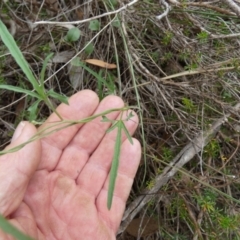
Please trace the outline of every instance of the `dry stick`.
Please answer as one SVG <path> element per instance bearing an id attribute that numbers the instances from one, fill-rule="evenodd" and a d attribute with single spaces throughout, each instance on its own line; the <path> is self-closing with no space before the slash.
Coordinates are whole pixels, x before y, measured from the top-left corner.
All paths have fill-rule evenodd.
<path id="1" fill-rule="evenodd" d="M 185 82 L 176 82 L 172 81 L 171 78 L 172 77 L 165 76 L 167 77 L 160 78 L 151 73 L 142 63 L 139 56 L 138 56 L 137 52 L 133 46 L 133 45 L 129 37 L 124 23 L 122 23 L 122 25 L 123 31 L 127 41 L 127 44 L 131 52 L 131 54 L 134 60 L 133 63 L 134 66 L 139 73 L 144 76 L 145 75 L 149 76 L 151 78 L 156 81 L 161 83 L 165 85 L 171 85 L 183 87 L 189 87 L 189 83 Z M 139 85 L 137 86 L 143 86 L 153 82 L 152 81 L 150 82 L 146 82 Z M 131 89 L 135 87 L 131 87 L 127 89 Z M 168 81 L 165 80 L 169 79 L 171 80 Z"/>
<path id="2" fill-rule="evenodd" d="M 99 15 L 89 18 L 77 21 L 64 22 L 44 21 L 40 21 L 33 23 L 36 24 L 46 24 L 57 25 L 55 24 L 62 25 L 67 25 L 71 24 L 76 25 L 74 24 L 79 24 L 87 22 L 100 18 L 111 15 L 116 14 L 124 10 L 129 7 L 138 2 L 138 0 L 133 0 L 133 1 L 114 11 L 109 12 Z"/>
<path id="3" fill-rule="evenodd" d="M 184 14 L 189 18 L 189 20 L 203 32 L 205 32 L 209 34 L 209 38 L 212 39 L 217 39 L 232 38 L 239 37 L 240 35 L 240 33 L 226 34 L 228 35 L 223 34 L 221 35 L 217 35 L 210 32 L 206 29 L 195 19 L 189 14 L 185 12 Z"/>
<path id="4" fill-rule="evenodd" d="M 203 73 L 207 73 L 219 71 L 226 71 L 236 69 L 236 67 L 221 67 L 223 68 L 209 69 L 199 69 L 187 71 L 182 72 L 178 73 L 168 76 L 160 78 L 155 76 L 148 71 L 147 69 L 143 69 L 144 73 L 146 74 L 143 74 L 143 72 L 140 72 L 139 68 L 135 68 L 143 75 L 148 75 L 155 80 L 157 81 L 155 82 L 159 82 L 164 85 L 171 85 L 181 87 L 188 87 L 191 85 L 187 82 L 175 82 L 171 80 L 171 79 L 183 76 L 199 74 Z M 152 81 L 148 81 L 140 84 L 136 86 L 138 87 L 141 87 L 152 83 Z M 134 87 L 131 87 L 127 89 L 131 89 Z M 168 80 L 170 81 L 165 81 Z M 134 57 L 134 54 L 133 55 Z"/>
<path id="5" fill-rule="evenodd" d="M 238 16 L 240 17 L 240 8 L 234 1 L 230 0 L 224 0 L 224 1 L 237 15 Z"/>
<path id="6" fill-rule="evenodd" d="M 201 234 L 200 226 L 197 221 L 195 214 L 188 201 L 184 196 L 182 193 L 179 193 L 180 196 L 183 200 L 185 204 L 187 210 L 189 214 L 190 219 L 191 219 L 194 226 L 195 226 L 194 239 L 196 239 L 197 240 L 198 238 L 203 239 L 202 232 Z M 174 185 L 174 190 L 175 188 L 176 192 L 178 191 L 176 187 Z"/>
<path id="7" fill-rule="evenodd" d="M 169 0 L 167 1 L 174 5 L 180 7 L 184 6 L 182 5 L 189 6 L 194 6 L 208 8 L 224 14 L 228 14 L 231 15 L 236 16 L 236 14 L 225 9 L 215 6 L 210 5 L 209 2 L 202 2 L 200 3 L 196 2 L 198 3 L 192 2 L 187 2 L 183 4 L 182 4 L 179 2 L 175 0 Z"/>
<path id="8" fill-rule="evenodd" d="M 166 6 L 165 7 L 165 11 L 161 14 L 157 16 L 156 15 L 157 20 L 161 20 L 162 18 L 167 16 L 170 10 L 170 8 L 169 4 L 164 1 L 166 0 L 161 0 L 162 5 Z"/>
<path id="9" fill-rule="evenodd" d="M 231 16 L 236 16 L 236 14 L 225 9 L 215 6 L 210 5 L 205 3 L 191 2 L 187 2 L 189 3 L 184 3 L 184 5 L 190 6 L 194 6 L 208 8 L 220 13 L 224 14 L 233 15 Z"/>
<path id="10" fill-rule="evenodd" d="M 214 122 L 209 130 L 199 133 L 197 137 L 193 139 L 193 141 L 188 143 L 170 163 L 164 170 L 162 174 L 158 175 L 154 180 L 154 186 L 150 190 L 146 189 L 146 191 L 132 202 L 128 207 L 125 212 L 123 218 L 120 229 L 119 228 L 118 234 L 121 234 L 126 229 L 129 224 L 133 219 L 142 209 L 146 204 L 150 202 L 155 195 L 160 189 L 163 186 L 174 176 L 176 172 L 192 159 L 198 153 L 203 150 L 203 147 L 207 145 L 214 137 L 219 130 L 222 125 L 227 121 L 231 114 L 230 112 L 223 117 Z M 240 111 L 240 102 L 234 106 L 235 111 Z"/>

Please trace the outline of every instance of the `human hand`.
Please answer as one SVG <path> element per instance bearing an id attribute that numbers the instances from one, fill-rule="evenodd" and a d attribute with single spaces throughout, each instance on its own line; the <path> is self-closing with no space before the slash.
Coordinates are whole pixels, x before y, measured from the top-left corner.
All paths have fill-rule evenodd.
<path id="1" fill-rule="evenodd" d="M 116 130 L 106 134 L 106 130 L 110 127 L 110 123 L 101 121 L 101 116 L 86 124 L 77 124 L 54 133 L 46 137 L 28 144 L 18 151 L 0 156 L 0 213 L 19 229 L 28 235 L 36 239 L 62 240 L 85 239 L 96 239 L 101 240 L 114 239 L 122 218 L 126 203 L 140 159 L 141 149 L 139 142 L 135 139 L 132 146 L 124 134 L 123 135 L 117 180 L 111 210 L 107 210 L 107 196 L 109 176 L 109 172 L 113 155 L 116 135 Z M 64 119 L 73 120 L 81 119 L 114 108 L 120 108 L 124 106 L 123 100 L 115 96 L 108 96 L 99 103 L 97 95 L 89 90 L 84 90 L 69 98 L 69 105 L 62 104 L 56 109 Z M 38 131 L 49 126 L 49 122 L 60 121 L 56 115 L 52 114 L 44 124 L 37 130 L 32 124 L 25 122 L 19 125 L 7 150 L 26 141 Z M 126 121 L 125 124 L 130 134 L 134 133 L 138 124 L 138 118 L 135 113 L 132 120 Z M 116 119 L 120 113 L 112 112 L 106 116 L 110 119 Z M 0 239 L 14 239 L 1 231 L 0 231 Z"/>

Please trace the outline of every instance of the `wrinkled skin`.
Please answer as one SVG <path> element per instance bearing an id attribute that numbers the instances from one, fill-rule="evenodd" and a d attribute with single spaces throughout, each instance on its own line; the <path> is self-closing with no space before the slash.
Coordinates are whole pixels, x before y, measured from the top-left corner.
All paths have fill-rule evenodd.
<path id="1" fill-rule="evenodd" d="M 106 207 L 109 173 L 113 154 L 116 135 L 116 130 L 106 134 L 106 129 L 108 129 L 111 123 L 101 121 L 101 116 L 91 122 L 83 124 L 77 124 L 54 133 L 44 138 L 32 142 L 17 152 L 6 154 L 0 157 L 0 213 L 23 232 L 37 239 L 62 239 L 66 240 L 83 239 L 96 239 L 101 240 L 114 239 L 122 218 L 126 203 L 140 159 L 141 149 L 139 142 L 135 139 L 132 146 L 123 133 L 119 167 L 112 207 L 110 211 Z M 119 108 L 124 106 L 123 100 L 115 96 L 108 96 L 100 102 L 96 94 L 89 90 L 84 90 L 71 97 L 69 101 L 70 105 L 61 104 L 57 109 L 63 118 L 71 120 L 81 119 L 104 111 L 113 108 Z M 11 144 L 5 149 L 9 149 L 26 141 L 38 131 L 52 125 L 51 123 L 60 119 L 53 113 L 48 119 L 38 130 L 28 122 L 20 123 L 14 135 Z M 134 117 L 125 123 L 130 133 L 133 134 L 138 124 L 138 117 L 134 112 Z M 106 116 L 111 119 L 119 118 L 119 112 L 112 112 Z M 14 238 L 0 231 L 0 239 L 12 239 Z"/>

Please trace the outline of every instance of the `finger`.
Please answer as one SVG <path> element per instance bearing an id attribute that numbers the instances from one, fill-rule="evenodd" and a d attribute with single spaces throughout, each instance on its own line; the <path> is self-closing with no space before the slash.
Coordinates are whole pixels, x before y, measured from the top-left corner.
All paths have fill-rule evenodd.
<path id="1" fill-rule="evenodd" d="M 81 189 L 96 197 L 99 193 L 102 188 L 105 181 L 108 175 L 113 157 L 116 140 L 117 133 L 117 129 L 116 129 L 106 134 L 103 139 L 86 164 L 83 169 L 77 180 L 77 183 Z M 133 113 L 134 117 L 130 120 L 124 122 L 126 127 L 131 135 L 133 134 L 137 127 L 138 123 L 138 118 L 136 113 Z M 126 140 L 126 135 L 122 132 L 122 141 Z M 122 119 L 126 119 L 127 112 L 125 112 L 122 117 Z"/>
<path id="2" fill-rule="evenodd" d="M 79 174 L 89 158 L 89 157 L 99 144 L 104 136 L 111 123 L 112 122 L 101 122 L 102 118 L 101 116 L 87 123 L 83 126 L 65 149 L 57 166 L 56 169 L 60 171 L 65 175 L 71 178 L 76 179 Z M 122 99 L 116 96 L 108 96 L 101 101 L 97 109 L 93 114 L 98 114 L 107 110 L 115 108 L 120 108 L 124 106 Z M 118 115 L 120 111 L 114 111 L 106 115 L 107 119 L 114 120 Z"/>
<path id="3" fill-rule="evenodd" d="M 47 136 L 42 139 L 42 150 L 43 152 L 41 162 L 38 169 L 45 169 L 50 171 L 55 168 L 59 160 L 63 150 L 69 143 L 81 127 L 84 124 L 76 124 L 58 131 Z M 80 120 L 87 117 L 92 115 L 92 114 L 98 106 L 99 102 L 98 96 L 93 91 L 89 90 L 84 90 L 79 92 L 72 96 L 69 100 L 69 105 L 62 104 L 55 110 L 61 115 L 63 119 L 68 120 Z M 60 120 L 56 114 L 52 114 L 47 120 L 39 129 L 39 131 L 44 131 L 42 130 L 53 126 L 57 124 Z M 60 128 L 59 124 L 56 128 Z"/>
<path id="4" fill-rule="evenodd" d="M 119 227 L 125 208 L 126 202 L 130 192 L 136 172 L 138 168 L 140 162 L 141 154 L 141 146 L 137 139 L 133 139 L 134 143 L 132 146 L 129 141 L 125 140 L 122 146 L 118 172 L 116 182 L 113 199 L 112 206 L 109 211 L 107 207 L 107 203 L 109 180 L 109 175 L 97 199 L 96 204 L 98 210 L 101 215 L 107 222 L 108 226 L 112 228 L 116 234 Z"/>
<path id="5" fill-rule="evenodd" d="M 18 207 L 22 200 L 29 181 L 31 177 L 36 170 L 40 160 L 41 156 L 41 145 L 39 140 L 35 140 L 16 152 L 6 154 L 0 157 L 0 190 L 1 188 L 0 197 L 0 213 L 7 217 L 11 213 Z M 31 138 L 37 131 L 35 127 L 31 124 L 27 122 L 21 122 L 17 128 L 12 141 L 10 145 L 6 149 L 10 149 L 19 145 L 25 142 Z"/>

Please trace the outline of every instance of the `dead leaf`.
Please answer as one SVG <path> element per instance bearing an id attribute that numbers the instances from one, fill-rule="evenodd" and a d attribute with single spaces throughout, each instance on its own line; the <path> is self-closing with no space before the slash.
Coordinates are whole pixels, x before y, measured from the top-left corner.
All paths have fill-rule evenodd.
<path id="1" fill-rule="evenodd" d="M 79 66 L 75 66 L 71 64 L 68 64 L 69 76 L 70 81 L 72 86 L 74 90 L 77 90 L 83 83 L 83 78 L 84 74 L 83 76 L 84 71 L 82 67 Z"/>
<path id="2" fill-rule="evenodd" d="M 140 233 L 142 237 L 145 237 L 157 231 L 158 231 L 159 227 L 158 222 L 155 218 L 151 217 L 152 218 L 146 217 L 144 219 L 140 218 L 133 219 L 132 221 L 127 228 L 127 230 L 126 231 L 131 235 L 135 237 L 138 237 Z M 141 228 L 140 230 L 138 229 Z"/>
<path id="3" fill-rule="evenodd" d="M 72 59 L 75 54 L 75 51 L 71 51 L 67 50 L 68 51 L 57 52 L 54 56 L 52 60 L 52 62 L 57 63 L 65 63 L 69 61 L 71 59 Z"/>
<path id="4" fill-rule="evenodd" d="M 86 62 L 93 65 L 108 69 L 113 69 L 117 68 L 117 65 L 116 64 L 112 64 L 105 62 L 101 60 L 95 59 L 86 59 L 85 62 Z"/>

